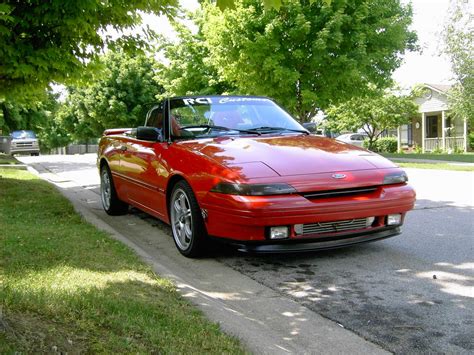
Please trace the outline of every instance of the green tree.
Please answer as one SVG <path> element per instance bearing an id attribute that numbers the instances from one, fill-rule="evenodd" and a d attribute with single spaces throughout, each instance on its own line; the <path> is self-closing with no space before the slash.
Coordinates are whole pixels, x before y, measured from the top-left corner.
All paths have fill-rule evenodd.
<path id="1" fill-rule="evenodd" d="M 4 0 L 0 5 L 0 78 L 0 98 L 4 101 L 5 97 L 23 95 L 30 92 L 41 92 L 50 82 L 67 83 L 84 76 L 84 70 L 91 62 L 106 46 L 113 47 L 118 44 L 123 47 L 147 46 L 147 40 L 155 34 L 148 28 L 140 34 L 132 35 L 122 35 L 118 40 L 104 34 L 110 28 L 120 32 L 135 28 L 141 21 L 140 12 L 165 14 L 171 17 L 175 16 L 178 5 L 178 0 L 135 0 L 131 1 L 111 0 L 106 1 L 94 0 L 79 0 L 73 1 L 53 0 L 49 1 L 35 0 Z M 234 0 L 217 0 L 216 4 L 221 10 L 234 7 Z M 282 0 L 261 0 L 267 8 L 278 8 Z"/>
<path id="2" fill-rule="evenodd" d="M 456 81 L 456 83 L 450 91 L 449 102 L 451 110 L 456 116 L 469 119 L 471 125 L 474 125 L 474 26 L 471 12 L 469 10 L 469 2 L 458 0 L 454 0 L 452 13 L 448 23 L 444 30 L 444 34 L 445 52 L 449 55 Z"/>
<path id="3" fill-rule="evenodd" d="M 167 65 L 161 65 L 157 78 L 164 88 L 166 95 L 171 96 L 202 94 L 219 94 L 234 90 L 231 86 L 220 78 L 217 70 L 209 60 L 209 50 L 206 45 L 202 30 L 203 21 L 202 12 L 198 11 L 187 19 L 194 20 L 199 29 L 195 34 L 187 27 L 178 22 L 174 22 L 174 27 L 177 33 L 179 41 L 178 43 L 166 42 L 162 45 L 163 51 L 168 63 Z"/>
<path id="4" fill-rule="evenodd" d="M 368 136 L 368 148 L 371 150 L 374 144 L 383 132 L 390 129 L 394 129 L 403 124 L 407 124 L 414 115 L 416 115 L 418 107 L 414 102 L 412 95 L 406 96 L 397 96 L 392 93 L 384 93 L 372 90 L 369 95 L 356 97 L 336 106 L 331 106 L 327 111 L 327 127 L 332 130 L 337 131 L 348 131 L 355 132 L 361 128 Z"/>
<path id="5" fill-rule="evenodd" d="M 85 140 L 99 137 L 104 129 L 115 127 L 135 127 L 144 123 L 146 113 L 152 104 L 156 102 L 156 97 L 164 91 L 155 78 L 155 72 L 156 62 L 152 56 L 138 53 L 132 56 L 123 51 L 109 52 L 100 59 L 102 69 L 87 86 L 70 88 L 70 93 L 64 105 L 58 113 L 59 119 L 67 131 L 72 133 L 73 138 L 77 140 Z"/>
<path id="6" fill-rule="evenodd" d="M 34 96 L 31 96 L 29 102 L 16 102 L 14 101 L 0 102 L 0 128 L 5 133 L 9 133 L 14 130 L 27 129 L 35 129 L 37 125 L 42 125 L 47 119 L 51 112 L 55 110 L 57 105 L 56 96 L 49 92 L 45 91 Z"/>
<path id="7" fill-rule="evenodd" d="M 289 0 L 284 2 L 279 10 L 273 9 L 265 11 L 260 1 L 256 0 L 235 1 L 236 9 L 222 12 L 212 6 L 204 6 L 206 16 L 203 31 L 210 54 L 210 60 L 223 79 L 236 86 L 241 93 L 267 95 L 273 97 L 304 121 L 309 120 L 318 110 L 343 101 L 362 93 L 370 82 L 382 88 L 391 84 L 391 74 L 401 63 L 400 55 L 408 48 L 413 50 L 416 39 L 415 33 L 408 30 L 412 15 L 410 6 L 401 4 L 399 0 L 370 1 L 366 0 L 342 0 L 327 2 L 313 2 L 302 0 Z"/>
<path id="8" fill-rule="evenodd" d="M 177 0 L 136 0 L 132 1 L 112 0 L 81 0 L 73 1 L 53 0 L 49 1 L 37 0 L 4 0 L 0 6 L 0 100 L 10 97 L 17 99 L 19 95 L 29 92 L 42 91 L 51 82 L 65 83 L 84 75 L 84 70 L 106 46 L 112 47 L 119 44 L 123 47 L 134 47 L 146 44 L 147 35 L 152 36 L 151 30 L 139 35 L 124 35 L 115 40 L 104 34 L 107 29 L 121 31 L 133 28 L 140 23 L 140 11 L 172 15 L 177 6 Z"/>
<path id="9" fill-rule="evenodd" d="M 40 141 L 40 146 L 42 150 L 47 150 L 67 144 L 69 140 L 67 133 L 61 127 L 56 119 L 56 115 L 59 108 L 58 95 L 50 92 L 39 93 L 34 97 L 30 95 L 28 102 L 23 101 L 17 102 L 13 101 L 1 102 L 0 105 L 1 110 L 0 115 L 0 128 L 5 135 L 14 130 L 18 130 L 22 129 L 33 130 L 37 135 Z"/>

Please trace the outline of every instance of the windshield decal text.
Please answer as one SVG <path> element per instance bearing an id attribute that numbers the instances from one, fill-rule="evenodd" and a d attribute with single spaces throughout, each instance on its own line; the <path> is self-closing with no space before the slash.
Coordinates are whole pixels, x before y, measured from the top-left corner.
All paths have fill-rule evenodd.
<path id="1" fill-rule="evenodd" d="M 184 104 L 186 105 L 205 104 L 212 104 L 212 100 L 209 98 L 185 98 L 187 99 L 183 99 Z"/>

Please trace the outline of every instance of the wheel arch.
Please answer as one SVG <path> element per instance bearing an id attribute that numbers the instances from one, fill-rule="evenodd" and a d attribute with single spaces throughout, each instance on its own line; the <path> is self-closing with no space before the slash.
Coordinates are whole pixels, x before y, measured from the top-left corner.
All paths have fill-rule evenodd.
<path id="1" fill-rule="evenodd" d="M 104 165 L 108 167 L 109 167 L 109 165 L 107 159 L 104 157 L 103 156 L 100 160 L 99 165 L 99 169 L 103 169 L 102 168 Z"/>
<path id="2" fill-rule="evenodd" d="M 174 187 L 179 181 L 185 181 L 191 186 L 187 180 L 183 176 L 179 174 L 174 174 L 169 180 L 166 187 L 166 208 L 168 216 L 169 219 L 170 217 L 170 208 L 169 203 L 171 198 L 171 194 Z"/>

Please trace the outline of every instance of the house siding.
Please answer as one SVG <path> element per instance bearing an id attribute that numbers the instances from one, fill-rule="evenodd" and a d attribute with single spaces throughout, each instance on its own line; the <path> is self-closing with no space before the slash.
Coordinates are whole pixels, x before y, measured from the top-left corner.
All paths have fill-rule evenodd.
<path id="1" fill-rule="evenodd" d="M 447 98 L 439 93 L 433 90 L 431 98 L 426 98 L 426 97 L 415 99 L 416 104 L 418 104 L 420 113 L 425 112 L 439 112 L 444 110 L 448 110 Z"/>
<path id="2" fill-rule="evenodd" d="M 464 120 L 457 117 L 450 116 L 447 93 L 450 87 L 445 85 L 433 85 L 425 84 L 424 88 L 428 90 L 426 96 L 413 100 L 418 106 L 418 115 L 412 118 L 411 122 L 412 128 L 412 141 L 414 145 L 424 148 L 423 151 L 432 151 L 436 149 L 452 150 L 461 148 L 470 150 L 465 145 L 467 141 L 467 137 L 469 130 L 465 131 Z M 402 145 L 406 146 L 406 134 L 404 128 L 399 130 L 398 141 L 400 146 Z M 429 117 L 436 117 L 436 124 L 437 128 L 434 132 L 430 122 Z M 425 129 L 425 140 L 423 143 L 423 134 L 422 129 L 423 125 Z M 422 117 L 426 118 L 424 126 L 422 123 Z M 446 120 L 444 125 L 443 124 L 443 116 Z M 443 135 L 443 126 L 446 129 Z M 418 123 L 418 128 L 415 127 Z M 411 142 L 408 142 L 409 147 Z"/>

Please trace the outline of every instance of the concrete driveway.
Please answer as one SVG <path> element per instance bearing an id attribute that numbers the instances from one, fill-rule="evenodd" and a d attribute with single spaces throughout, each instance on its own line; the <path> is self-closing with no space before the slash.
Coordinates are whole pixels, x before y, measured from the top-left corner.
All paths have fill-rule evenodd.
<path id="1" fill-rule="evenodd" d="M 466 172 L 406 169 L 418 196 L 417 207 L 408 216 L 401 236 L 373 243 L 335 251 L 275 256 L 251 256 L 226 250 L 217 250 L 211 259 L 191 260 L 181 257 L 175 249 L 167 225 L 137 210 L 124 217 L 109 217 L 102 211 L 98 194 L 98 176 L 93 155 L 57 156 L 23 157 L 22 161 L 32 166 L 46 178 L 53 182 L 70 198 L 85 217 L 134 249 L 163 275 L 174 279 L 184 295 L 200 306 L 212 320 L 218 321 L 227 332 L 239 336 L 255 353 L 378 353 L 384 350 L 399 353 L 474 353 L 474 173 Z"/>

